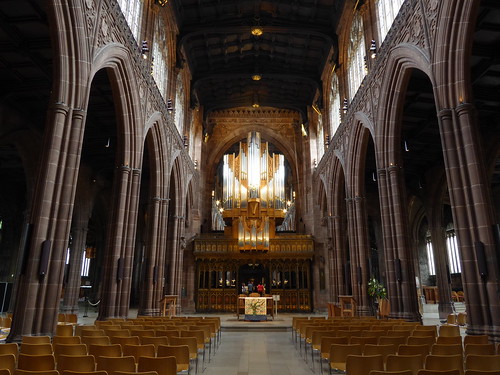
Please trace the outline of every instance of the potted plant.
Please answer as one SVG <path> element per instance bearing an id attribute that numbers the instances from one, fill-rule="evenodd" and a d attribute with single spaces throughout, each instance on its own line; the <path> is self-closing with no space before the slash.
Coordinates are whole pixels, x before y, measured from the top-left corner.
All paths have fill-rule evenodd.
<path id="1" fill-rule="evenodd" d="M 379 308 L 380 302 L 381 299 L 385 299 L 387 296 L 387 292 L 385 286 L 375 278 L 371 278 L 368 283 L 368 295 L 372 298 L 374 307 L 374 313 L 377 313 Z"/>

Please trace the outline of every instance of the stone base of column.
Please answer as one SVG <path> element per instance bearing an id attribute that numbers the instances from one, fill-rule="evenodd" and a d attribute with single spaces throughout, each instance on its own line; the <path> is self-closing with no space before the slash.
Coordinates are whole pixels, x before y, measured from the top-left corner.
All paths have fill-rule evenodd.
<path id="1" fill-rule="evenodd" d="M 389 319 L 402 319 L 408 321 L 410 321 L 421 322 L 422 318 L 419 312 L 415 312 L 391 312 L 389 315 Z"/>
<path id="2" fill-rule="evenodd" d="M 497 343 L 500 342 L 500 327 L 498 326 L 490 326 L 470 325 L 472 326 L 467 326 L 466 333 L 466 334 L 471 335 L 487 335 L 490 337 L 490 341 Z"/>
<path id="3" fill-rule="evenodd" d="M 78 314 L 79 312 L 79 307 L 77 306 L 66 306 L 64 305 L 60 307 L 60 313 L 71 314 Z"/>
<path id="4" fill-rule="evenodd" d="M 160 316 L 161 312 L 159 308 L 156 308 L 152 309 L 143 309 L 138 311 L 138 315 L 145 316 Z"/>
<path id="5" fill-rule="evenodd" d="M 373 309 L 369 306 L 357 306 L 357 315 L 360 316 L 373 316 Z"/>
<path id="6" fill-rule="evenodd" d="M 450 302 L 442 302 L 440 301 L 438 306 L 439 318 L 443 320 L 447 319 L 448 315 L 452 313 L 454 309 L 452 303 Z"/>

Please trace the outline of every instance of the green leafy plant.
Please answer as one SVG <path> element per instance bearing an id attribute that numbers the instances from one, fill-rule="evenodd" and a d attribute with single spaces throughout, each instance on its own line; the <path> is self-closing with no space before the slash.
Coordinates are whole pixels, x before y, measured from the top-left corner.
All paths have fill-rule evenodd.
<path id="1" fill-rule="evenodd" d="M 377 279 L 373 278 L 371 278 L 368 283 L 368 295 L 378 300 L 379 299 L 383 299 L 387 297 L 387 293 L 386 289 L 383 284 L 378 281 Z"/>

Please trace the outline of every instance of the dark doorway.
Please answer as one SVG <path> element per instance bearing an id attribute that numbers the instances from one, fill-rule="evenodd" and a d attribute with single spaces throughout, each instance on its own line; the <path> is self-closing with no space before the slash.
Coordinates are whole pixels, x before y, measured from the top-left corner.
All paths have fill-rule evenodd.
<path id="1" fill-rule="evenodd" d="M 269 271 L 261 264 L 256 264 L 248 263 L 250 264 L 245 264 L 240 267 L 238 275 L 239 277 L 239 281 L 238 285 L 240 286 L 244 283 L 246 286 L 251 280 L 255 288 L 259 283 L 263 283 L 267 291 L 269 288 Z"/>

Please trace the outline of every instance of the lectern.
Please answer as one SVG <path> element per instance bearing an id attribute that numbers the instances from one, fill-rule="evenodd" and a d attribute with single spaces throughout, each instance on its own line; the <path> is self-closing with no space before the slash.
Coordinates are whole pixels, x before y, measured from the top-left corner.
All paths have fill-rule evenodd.
<path id="1" fill-rule="evenodd" d="M 166 295 L 160 300 L 162 311 L 162 316 L 167 316 L 171 317 L 176 315 L 177 297 L 177 295 Z"/>
<path id="2" fill-rule="evenodd" d="M 341 312 L 341 316 L 346 317 L 354 317 L 356 314 L 356 300 L 350 295 L 343 295 L 338 297 L 339 299 L 340 306 Z"/>

